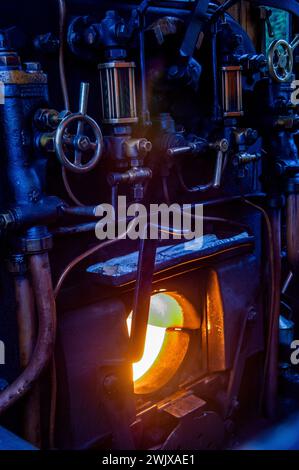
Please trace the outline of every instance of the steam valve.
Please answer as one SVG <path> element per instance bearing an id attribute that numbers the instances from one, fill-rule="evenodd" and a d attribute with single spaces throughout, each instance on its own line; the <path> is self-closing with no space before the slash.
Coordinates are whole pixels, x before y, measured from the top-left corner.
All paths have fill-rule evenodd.
<path id="1" fill-rule="evenodd" d="M 55 150 L 59 159 L 64 166 L 71 171 L 77 173 L 86 173 L 93 169 L 99 161 L 103 152 L 103 138 L 102 133 L 97 123 L 91 117 L 86 114 L 87 108 L 89 85 L 88 83 L 81 83 L 79 112 L 67 115 L 60 123 L 56 131 L 55 138 Z M 70 126 L 77 123 L 77 129 L 75 135 L 70 134 L 69 130 Z"/>

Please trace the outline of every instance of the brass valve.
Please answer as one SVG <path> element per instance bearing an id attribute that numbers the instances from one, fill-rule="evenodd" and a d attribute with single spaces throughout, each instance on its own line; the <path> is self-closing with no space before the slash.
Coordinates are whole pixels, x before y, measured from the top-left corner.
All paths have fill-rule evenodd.
<path id="1" fill-rule="evenodd" d="M 145 138 L 130 138 L 124 142 L 124 149 L 126 157 L 133 159 L 140 157 L 145 157 L 147 153 L 149 153 L 152 149 L 152 143 Z"/>
<path id="2" fill-rule="evenodd" d="M 55 152 L 62 165 L 71 171 L 77 173 L 86 173 L 93 169 L 99 161 L 102 155 L 104 146 L 102 132 L 96 121 L 86 114 L 89 88 L 89 83 L 81 83 L 79 111 L 76 114 L 66 110 L 61 112 L 51 109 L 39 109 L 34 116 L 34 120 L 35 124 L 38 129 L 48 131 L 37 133 L 35 137 L 35 144 L 37 148 L 47 152 Z"/>
<path id="3" fill-rule="evenodd" d="M 143 167 L 141 168 L 132 168 L 123 173 L 119 173 L 115 172 L 109 174 L 107 178 L 110 186 L 114 186 L 121 183 L 134 184 L 144 183 L 143 182 L 152 177 L 152 172 L 149 168 Z"/>

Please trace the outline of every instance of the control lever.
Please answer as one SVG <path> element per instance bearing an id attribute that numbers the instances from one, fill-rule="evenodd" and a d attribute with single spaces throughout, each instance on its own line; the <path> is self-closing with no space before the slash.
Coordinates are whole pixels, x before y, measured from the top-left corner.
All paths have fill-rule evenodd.
<path id="1" fill-rule="evenodd" d="M 217 153 L 215 169 L 214 174 L 213 182 L 212 186 L 216 189 L 220 187 L 222 172 L 224 156 L 224 154 L 222 150 L 218 150 Z"/>
<path id="2" fill-rule="evenodd" d="M 299 44 L 299 34 L 296 34 L 293 40 L 291 41 L 290 46 L 293 52 L 295 49 Z"/>
<path id="3" fill-rule="evenodd" d="M 213 188 L 217 189 L 220 187 L 223 168 L 224 156 L 225 152 L 227 152 L 228 148 L 228 142 L 225 138 L 213 144 L 211 144 L 211 148 L 214 148 L 217 152 L 216 161 L 213 180 L 212 185 Z"/>
<path id="4" fill-rule="evenodd" d="M 170 157 L 174 157 L 186 154 L 199 154 L 205 152 L 209 147 L 209 145 L 207 141 L 203 140 L 199 140 L 195 142 L 189 142 L 182 146 L 178 147 L 172 147 L 167 150 L 167 155 Z"/>
<path id="5" fill-rule="evenodd" d="M 209 4 L 209 0 L 198 0 L 196 5 L 194 9 L 193 15 L 189 24 L 186 31 L 183 42 L 180 49 L 180 53 L 182 57 L 192 57 L 199 40 L 200 34 L 203 33 L 204 27 L 206 21 L 206 17 Z"/>
<path id="6" fill-rule="evenodd" d="M 206 191 L 210 189 L 217 189 L 220 187 L 223 170 L 224 160 L 225 153 L 227 152 L 229 145 L 228 141 L 226 139 L 222 139 L 213 143 L 211 143 L 207 146 L 211 149 L 213 149 L 217 152 L 213 178 L 212 180 L 206 184 L 198 185 L 194 187 L 190 188 L 186 185 L 184 181 L 182 176 L 181 171 L 178 171 L 178 175 L 180 183 L 184 191 L 192 193 L 198 192 L 202 192 Z M 173 148 L 169 150 L 174 150 Z"/>
<path id="7" fill-rule="evenodd" d="M 264 7 L 259 7 L 260 11 L 260 19 L 265 23 L 267 27 L 268 35 L 270 38 L 274 38 L 274 33 L 271 22 L 270 17 L 272 13 L 272 11 L 271 10 Z"/>
<path id="8" fill-rule="evenodd" d="M 89 83 L 81 83 L 79 106 L 79 111 L 68 115 L 61 121 L 56 131 L 55 138 L 55 151 L 61 163 L 69 170 L 76 173 L 86 173 L 93 169 L 99 161 L 103 152 L 103 138 L 101 130 L 96 121 L 86 114 L 88 102 L 89 87 Z M 77 124 L 76 134 L 72 135 L 69 131 L 70 125 Z M 93 139 L 84 131 L 88 129 L 93 135 Z"/>

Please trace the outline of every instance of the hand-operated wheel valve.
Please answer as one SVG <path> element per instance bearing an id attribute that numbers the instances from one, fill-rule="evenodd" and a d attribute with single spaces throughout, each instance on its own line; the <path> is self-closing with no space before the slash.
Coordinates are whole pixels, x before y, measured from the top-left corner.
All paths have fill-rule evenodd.
<path id="1" fill-rule="evenodd" d="M 55 150 L 59 159 L 64 166 L 71 171 L 77 173 L 84 173 L 88 172 L 94 168 L 100 160 L 103 150 L 103 138 L 102 133 L 97 123 L 91 117 L 86 114 L 88 97 L 89 83 L 81 83 L 79 112 L 70 114 L 62 120 L 57 129 L 55 139 Z M 74 136 L 68 131 L 73 124 L 77 122 L 77 130 Z"/>

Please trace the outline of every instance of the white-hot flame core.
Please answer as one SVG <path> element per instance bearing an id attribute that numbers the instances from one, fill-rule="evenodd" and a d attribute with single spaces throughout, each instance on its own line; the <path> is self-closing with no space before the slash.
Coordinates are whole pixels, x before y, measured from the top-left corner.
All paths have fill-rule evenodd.
<path id="1" fill-rule="evenodd" d="M 165 335 L 165 328 L 161 327 L 155 326 L 148 324 L 145 345 L 144 353 L 142 359 L 138 362 L 133 364 L 133 380 L 136 381 L 141 377 L 148 371 L 155 361 L 158 356 L 163 344 Z M 131 315 L 127 320 L 127 324 L 129 335 L 131 330 Z"/>

